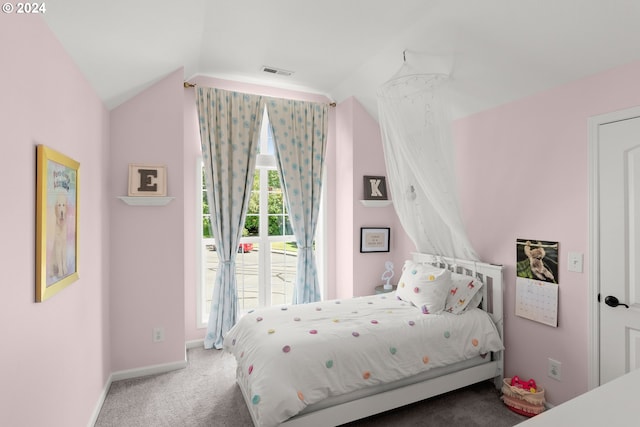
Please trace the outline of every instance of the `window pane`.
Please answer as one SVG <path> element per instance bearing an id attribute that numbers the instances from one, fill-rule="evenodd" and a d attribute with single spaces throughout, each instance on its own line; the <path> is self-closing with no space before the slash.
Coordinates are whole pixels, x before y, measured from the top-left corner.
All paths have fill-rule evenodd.
<path id="1" fill-rule="evenodd" d="M 203 215 L 203 238 L 213 238 L 213 236 L 211 226 L 211 220 L 209 215 Z"/>
<path id="2" fill-rule="evenodd" d="M 282 215 L 269 215 L 268 219 L 269 223 L 269 236 L 284 236 L 284 223 Z"/>
<path id="3" fill-rule="evenodd" d="M 269 191 L 277 191 L 275 190 L 281 191 L 281 186 L 279 172 L 278 170 L 269 170 L 268 173 L 268 183 Z"/>
<path id="4" fill-rule="evenodd" d="M 207 194 L 206 189 L 203 189 L 202 194 L 202 210 L 203 214 L 207 214 L 210 213 Z"/>
<path id="5" fill-rule="evenodd" d="M 245 226 L 243 232 L 243 236 L 259 236 L 259 228 L 260 220 L 259 222 L 260 204 L 260 188 L 259 190 L 260 177 L 260 173 L 255 173 L 253 185 L 249 201 L 247 213 L 245 220 Z"/>
<path id="6" fill-rule="evenodd" d="M 267 138 L 268 138 L 267 145 L 267 153 L 265 154 L 275 155 L 274 139 L 273 135 L 272 128 L 268 122 L 267 120 L 268 125 L 267 126 L 267 133 L 268 131 Z M 266 111 L 266 106 L 265 108 L 265 113 Z"/>
<path id="7" fill-rule="evenodd" d="M 205 263 L 203 275 L 203 300 L 205 301 L 203 309 L 203 317 L 202 321 L 206 323 L 209 316 L 209 314 L 217 270 L 218 264 L 218 257 L 213 241 L 205 240 L 204 248 L 205 256 L 204 263 Z"/>
<path id="8" fill-rule="evenodd" d="M 238 309 L 240 312 L 258 308 L 258 291 L 259 287 L 258 268 L 258 245 L 255 243 L 251 249 L 240 246 L 236 261 L 236 275 L 237 283 Z"/>
<path id="9" fill-rule="evenodd" d="M 293 284 L 295 277 L 297 262 L 297 249 L 294 242 L 273 242 L 271 245 L 271 265 L 272 269 L 271 286 L 271 293 L 272 305 L 291 304 L 293 299 Z"/>
<path id="10" fill-rule="evenodd" d="M 242 243 L 239 247 L 236 262 L 236 269 L 238 301 L 238 307 L 239 311 L 245 311 L 258 307 L 258 244 Z M 206 244 L 204 284 L 205 316 L 203 320 L 206 322 L 210 308 L 219 260 L 217 252 L 214 244 Z"/>
<path id="11" fill-rule="evenodd" d="M 245 219 L 245 227 L 243 231 L 243 236 L 253 236 L 251 237 L 259 236 L 259 224 L 260 220 L 258 215 L 250 215 L 248 213 Z"/>
<path id="12" fill-rule="evenodd" d="M 284 213 L 284 202 L 282 193 L 278 193 L 270 192 L 268 196 L 268 214 L 280 214 Z"/>
<path id="13" fill-rule="evenodd" d="M 213 236 L 211 226 L 211 221 L 209 213 L 210 213 L 205 179 L 204 168 L 202 168 L 202 172 L 201 176 L 202 182 L 202 192 L 201 190 L 202 198 L 202 221 L 203 238 L 212 238 Z"/>
<path id="14" fill-rule="evenodd" d="M 293 231 L 289 219 L 288 215 L 269 215 L 268 219 L 269 221 L 269 236 L 293 236 Z"/>

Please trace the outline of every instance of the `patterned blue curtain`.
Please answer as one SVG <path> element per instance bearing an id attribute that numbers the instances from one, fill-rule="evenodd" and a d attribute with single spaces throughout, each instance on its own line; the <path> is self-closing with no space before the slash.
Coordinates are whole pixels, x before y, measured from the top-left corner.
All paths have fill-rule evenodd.
<path id="1" fill-rule="evenodd" d="M 328 123 L 328 105 L 308 102 L 282 99 L 269 99 L 266 105 L 275 141 L 277 162 L 287 203 L 291 225 L 295 235 L 298 248 L 297 270 L 292 303 L 297 304 L 319 301 L 321 296 L 313 247 L 313 243 L 318 220 Z"/>
<path id="2" fill-rule="evenodd" d="M 212 227 L 219 259 L 219 263 L 213 295 L 207 333 L 204 344 L 205 348 L 221 348 L 224 336 L 237 321 L 237 292 L 235 268 L 235 261 L 248 205 L 253 179 L 262 119 L 261 97 L 211 88 L 197 88 L 197 101 L 203 157 Z"/>

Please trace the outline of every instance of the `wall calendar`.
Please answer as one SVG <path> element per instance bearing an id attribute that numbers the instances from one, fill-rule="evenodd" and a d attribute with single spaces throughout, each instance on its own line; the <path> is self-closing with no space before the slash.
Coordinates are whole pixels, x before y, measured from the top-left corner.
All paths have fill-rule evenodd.
<path id="1" fill-rule="evenodd" d="M 544 241 L 529 239 L 517 239 L 516 246 L 517 269 L 516 288 L 516 315 L 551 326 L 557 327 L 558 297 L 558 259 L 558 252 L 559 246 L 558 242 Z"/>
<path id="2" fill-rule="evenodd" d="M 516 315 L 524 318 L 542 323 L 550 326 L 557 327 L 558 297 L 558 284 L 539 281 L 518 277 L 516 280 Z"/>

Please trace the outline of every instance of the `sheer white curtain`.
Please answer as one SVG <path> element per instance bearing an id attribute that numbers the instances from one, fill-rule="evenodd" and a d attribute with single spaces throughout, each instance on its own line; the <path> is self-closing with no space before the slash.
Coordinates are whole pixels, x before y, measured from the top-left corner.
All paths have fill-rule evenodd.
<path id="1" fill-rule="evenodd" d="M 212 219 L 211 223 L 219 261 L 207 330 L 204 343 L 205 348 L 222 348 L 224 336 L 237 321 L 237 295 L 235 263 L 239 241 L 244 225 L 253 179 L 262 119 L 262 97 L 210 88 L 197 88 L 197 101 L 204 168 L 206 177 L 207 193 Z"/>
<path id="2" fill-rule="evenodd" d="M 416 245 L 417 250 L 456 258 L 476 260 L 477 256 L 466 235 L 460 213 L 456 187 L 454 165 L 454 154 L 451 137 L 451 122 L 447 92 L 449 77 L 444 74 L 426 74 L 417 71 L 405 63 L 398 73 L 378 89 L 378 108 L 389 186 L 395 208 L 404 229 Z"/>

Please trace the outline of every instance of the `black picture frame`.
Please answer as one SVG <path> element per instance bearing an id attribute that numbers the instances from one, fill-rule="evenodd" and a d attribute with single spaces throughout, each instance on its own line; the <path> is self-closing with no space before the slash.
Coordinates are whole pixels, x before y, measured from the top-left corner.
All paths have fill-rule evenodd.
<path id="1" fill-rule="evenodd" d="M 363 184 L 364 200 L 388 200 L 387 190 L 386 183 L 386 176 L 363 176 Z"/>
<path id="2" fill-rule="evenodd" d="M 390 252 L 390 227 L 361 227 L 360 240 L 360 253 Z"/>
<path id="3" fill-rule="evenodd" d="M 528 239 L 522 239 L 518 238 L 516 241 L 516 269 L 517 277 L 553 283 L 559 283 L 559 242 L 555 241 L 547 241 Z"/>

